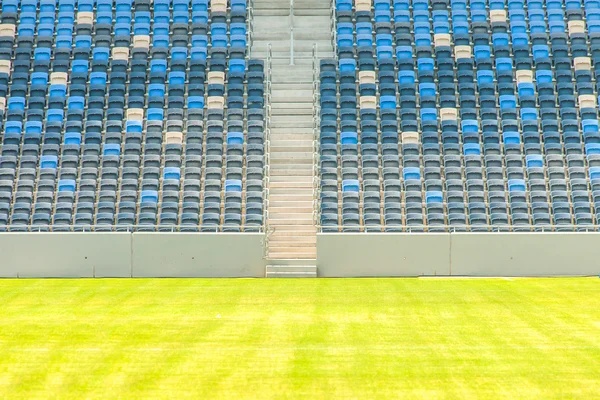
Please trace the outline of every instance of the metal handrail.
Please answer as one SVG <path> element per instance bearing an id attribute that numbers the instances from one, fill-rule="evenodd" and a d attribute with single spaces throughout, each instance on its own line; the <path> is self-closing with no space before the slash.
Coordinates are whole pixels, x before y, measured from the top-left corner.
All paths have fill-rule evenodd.
<path id="1" fill-rule="evenodd" d="M 123 225 L 103 225 L 99 224 L 85 225 L 36 225 L 32 224 L 30 225 L 6 225 L 0 226 L 0 236 L 4 233 L 48 233 L 52 232 L 59 233 L 69 233 L 73 232 L 78 233 L 109 232 L 122 232 L 129 233 L 140 232 L 177 233 L 236 233 L 234 232 L 224 232 L 224 229 L 234 228 L 230 226 L 222 224 L 214 226 L 210 226 L 210 230 L 200 224 L 198 225 L 183 225 L 179 224 L 171 226 L 159 225 L 143 225 L 139 224 Z M 264 226 L 247 226 L 242 224 L 238 227 L 242 233 L 245 229 L 251 229 L 260 233 L 264 232 Z M 195 228 L 199 230 L 198 232 L 181 230 Z"/>
<path id="2" fill-rule="evenodd" d="M 269 241 L 272 230 L 269 224 L 269 195 L 270 173 L 270 143 L 272 106 L 271 108 L 272 95 L 271 91 L 272 87 L 272 62 L 273 56 L 271 43 L 269 43 L 267 47 L 267 55 L 265 69 L 265 154 L 264 191 L 264 198 L 263 221 L 265 236 L 265 252 L 264 256 L 266 260 L 269 256 Z"/>
<path id="3" fill-rule="evenodd" d="M 319 170 L 318 166 L 320 162 L 319 143 L 320 111 L 320 105 L 319 101 L 320 95 L 319 65 L 318 54 L 318 47 L 315 42 L 312 49 L 313 84 L 313 210 L 312 214 L 313 222 L 316 226 L 319 222 L 318 220 L 319 214 L 320 180 Z"/>
<path id="4" fill-rule="evenodd" d="M 247 8 L 248 20 L 249 21 L 248 26 L 247 38 L 248 46 L 248 58 L 251 58 L 251 54 L 253 45 L 254 35 L 254 0 L 249 0 Z"/>
<path id="5" fill-rule="evenodd" d="M 290 64 L 288 64 L 294 66 L 294 0 L 290 0 Z"/>
<path id="6" fill-rule="evenodd" d="M 521 226 L 515 225 L 494 225 L 490 224 L 480 225 L 413 225 L 409 226 L 405 225 L 401 226 L 380 224 L 381 225 L 371 226 L 362 225 L 358 226 L 340 225 L 324 225 L 317 223 L 317 231 L 322 233 L 324 228 L 328 230 L 333 229 L 341 230 L 346 229 L 358 229 L 358 231 L 351 233 L 384 233 L 383 231 L 379 232 L 372 231 L 374 229 L 399 230 L 403 231 L 395 233 L 423 233 L 427 234 L 444 233 L 540 233 L 597 233 L 600 229 L 600 225 L 595 224 L 589 225 L 576 225 L 572 226 L 566 225 L 547 224 L 535 225 L 525 225 Z M 558 229 L 573 228 L 565 232 Z"/>
<path id="7" fill-rule="evenodd" d="M 330 29 L 332 33 L 332 49 L 333 47 L 335 57 L 337 57 L 338 52 L 337 45 L 337 39 L 336 18 L 336 13 L 335 0 L 331 0 L 330 15 Z"/>

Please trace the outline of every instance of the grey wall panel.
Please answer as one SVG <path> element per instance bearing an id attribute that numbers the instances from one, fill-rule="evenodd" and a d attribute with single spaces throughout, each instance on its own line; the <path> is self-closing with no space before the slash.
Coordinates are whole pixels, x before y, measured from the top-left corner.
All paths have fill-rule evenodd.
<path id="1" fill-rule="evenodd" d="M 318 275 L 322 277 L 374 277 L 397 276 L 450 275 L 450 234 L 395 234 L 391 233 L 379 234 L 352 234 L 348 233 L 338 234 L 322 233 L 317 235 L 317 255 Z"/>
<path id="2" fill-rule="evenodd" d="M 503 233 L 465 234 L 456 233 L 451 235 L 451 260 L 452 275 L 463 276 L 567 276 L 596 275 L 600 274 L 600 233 Z"/>
<path id="3" fill-rule="evenodd" d="M 8 233 L 0 235 L 0 257 L 1 263 L 0 270 L 16 271 L 19 277 L 72 277 L 117 276 L 130 276 L 130 239 L 128 234 L 100 233 Z"/>
<path id="4" fill-rule="evenodd" d="M 264 246 L 264 234 L 208 233 L 194 233 L 190 234 L 182 233 L 134 233 L 133 238 L 133 247 L 132 269 L 134 277 L 264 277 L 265 273 Z"/>

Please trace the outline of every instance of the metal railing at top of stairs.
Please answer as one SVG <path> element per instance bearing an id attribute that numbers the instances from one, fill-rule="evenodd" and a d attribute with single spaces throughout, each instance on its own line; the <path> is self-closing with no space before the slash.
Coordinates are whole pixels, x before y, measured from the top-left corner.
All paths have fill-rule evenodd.
<path id="1" fill-rule="evenodd" d="M 263 183 L 264 191 L 263 193 L 264 199 L 263 220 L 265 236 L 265 252 L 264 256 L 266 260 L 269 256 L 269 240 L 272 230 L 269 223 L 269 195 L 270 173 L 270 147 L 271 125 L 272 108 L 271 104 L 272 100 L 272 60 L 273 56 L 270 42 L 267 47 L 267 55 L 265 65 L 265 122 L 265 154 L 264 163 L 265 167 Z"/>
<path id="2" fill-rule="evenodd" d="M 289 65 L 293 66 L 294 64 L 294 0 L 290 0 L 290 22 L 289 20 L 290 28 L 290 63 Z"/>
<path id="3" fill-rule="evenodd" d="M 334 57 L 337 57 L 338 52 L 337 49 L 337 39 L 336 18 L 336 11 L 335 0 L 331 0 L 330 15 L 330 25 L 332 41 L 332 45 Z"/>
<path id="4" fill-rule="evenodd" d="M 235 228 L 239 228 L 239 232 L 246 232 L 259 233 L 264 233 L 264 227 L 258 226 L 250 226 L 243 224 L 238 227 L 222 224 L 208 226 L 204 226 L 200 223 L 193 225 L 187 225 L 179 223 L 167 225 L 151 224 L 122 224 L 118 225 L 114 224 L 74 224 L 70 225 L 62 224 L 51 224 L 7 225 L 1 225 L 0 237 L 6 233 L 40 233 L 59 232 L 63 233 L 67 232 L 82 233 L 106 232 L 145 233 L 188 233 L 200 234 L 223 233 L 236 233 Z"/>
<path id="5" fill-rule="evenodd" d="M 247 41 L 248 45 L 248 58 L 251 58 L 251 54 L 253 45 L 254 31 L 254 0 L 249 0 L 247 5 L 248 23 Z"/>
<path id="6" fill-rule="evenodd" d="M 317 226 L 319 215 L 319 204 L 318 200 L 320 196 L 320 142 L 319 138 L 320 118 L 320 89 L 318 47 L 316 43 L 314 43 L 312 51 L 313 83 L 313 216 L 313 223 Z"/>
<path id="7" fill-rule="evenodd" d="M 464 224 L 460 224 L 450 225 L 446 224 L 434 225 L 387 225 L 383 224 L 367 226 L 368 225 L 322 225 L 320 222 L 316 225 L 318 233 L 341 233 L 345 229 L 349 232 L 362 234 L 377 233 L 382 233 L 384 228 L 389 233 L 419 233 L 424 234 L 471 233 L 475 234 L 500 233 L 510 234 L 515 233 L 526 234 L 545 233 L 587 233 L 598 232 L 600 225 L 596 224 L 566 225 L 549 224 L 529 225 L 489 224 L 476 225 Z M 562 230 L 567 228 L 571 230 Z"/>

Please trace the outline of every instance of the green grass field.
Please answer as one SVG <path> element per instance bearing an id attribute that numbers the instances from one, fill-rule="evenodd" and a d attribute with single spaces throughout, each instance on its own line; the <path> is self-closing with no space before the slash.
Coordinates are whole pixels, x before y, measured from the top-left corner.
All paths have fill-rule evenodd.
<path id="1" fill-rule="evenodd" d="M 0 399 L 151 398 L 237 399 L 242 398 L 281 399 L 292 398 L 327 399 L 419 398 L 428 399 L 509 399 L 600 398 L 600 279 L 429 279 L 213 280 L 0 280 Z"/>

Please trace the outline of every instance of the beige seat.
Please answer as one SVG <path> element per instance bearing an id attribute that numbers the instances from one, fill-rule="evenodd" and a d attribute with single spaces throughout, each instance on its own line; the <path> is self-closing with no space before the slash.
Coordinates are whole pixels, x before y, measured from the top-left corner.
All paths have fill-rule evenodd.
<path id="1" fill-rule="evenodd" d="M 143 109 L 139 109 L 131 108 L 133 109 L 128 109 L 126 113 L 126 119 L 128 120 L 143 121 L 144 117 L 144 113 Z"/>
<path id="2" fill-rule="evenodd" d="M 359 74 L 359 83 L 362 84 L 375 84 L 376 82 L 376 73 L 373 71 L 360 71 Z"/>
<path id="3" fill-rule="evenodd" d="M 166 142 L 166 144 L 182 144 L 183 142 L 183 136 L 182 132 L 167 132 L 165 136 Z"/>
<path id="4" fill-rule="evenodd" d="M 133 38 L 133 46 L 134 48 L 145 49 L 149 49 L 150 45 L 150 37 L 147 35 L 135 35 Z"/>
<path id="5" fill-rule="evenodd" d="M 68 74 L 64 72 L 52 72 L 50 76 L 50 83 L 52 84 L 63 85 L 67 85 L 68 81 Z"/>
<path id="6" fill-rule="evenodd" d="M 225 83 L 225 73 L 223 72 L 215 71 L 213 72 L 209 72 L 208 75 L 208 84 L 217 84 L 224 85 Z"/>
<path id="7" fill-rule="evenodd" d="M 507 15 L 505 10 L 490 10 L 490 22 L 493 23 L 497 22 L 502 23 L 506 23 L 507 21 Z"/>
<path id="8" fill-rule="evenodd" d="M 568 27 L 569 35 L 584 33 L 586 29 L 586 25 L 584 21 L 578 20 L 573 20 L 568 22 Z"/>
<path id="9" fill-rule="evenodd" d="M 517 84 L 524 83 L 532 83 L 533 81 L 533 74 L 531 70 L 517 70 L 516 73 Z"/>
<path id="10" fill-rule="evenodd" d="M 0 73 L 6 74 L 10 76 L 11 72 L 11 61 L 9 60 L 0 60 Z"/>
<path id="11" fill-rule="evenodd" d="M 361 96 L 360 99 L 360 109 L 376 109 L 377 107 L 377 101 L 376 96 Z"/>
<path id="12" fill-rule="evenodd" d="M 579 104 L 580 108 L 596 108 L 596 99 L 594 95 L 580 95 L 579 98 Z"/>
<path id="13" fill-rule="evenodd" d="M 355 6 L 356 12 L 364 11 L 371 12 L 372 2 L 371 0 L 356 0 L 355 2 Z"/>
<path id="14" fill-rule="evenodd" d="M 449 34 L 441 33 L 439 34 L 435 34 L 434 37 L 434 41 L 435 47 L 450 47 L 452 42 L 451 43 L 451 38 Z"/>
<path id="15" fill-rule="evenodd" d="M 472 57 L 472 51 L 471 46 L 455 46 L 455 58 L 458 59 L 471 59 Z"/>
<path id="16" fill-rule="evenodd" d="M 419 144 L 419 133 L 417 132 L 403 132 L 402 135 L 402 144 Z"/>
<path id="17" fill-rule="evenodd" d="M 112 59 L 115 60 L 123 60 L 128 61 L 129 57 L 129 48 L 121 47 L 114 47 L 112 51 Z"/>
<path id="18" fill-rule="evenodd" d="M 574 61 L 574 68 L 576 71 L 583 70 L 587 70 L 587 71 L 591 70 L 591 59 L 588 57 L 575 57 L 573 63 Z"/>
<path id="19" fill-rule="evenodd" d="M 440 117 L 442 121 L 456 121 L 458 118 L 458 112 L 456 108 L 444 108 L 440 109 Z"/>
<path id="20" fill-rule="evenodd" d="M 0 36 L 3 37 L 10 37 L 14 38 L 15 36 L 15 25 L 13 24 L 0 24 Z"/>
<path id="21" fill-rule="evenodd" d="M 77 24 L 86 24 L 93 25 L 94 23 L 94 13 L 92 12 L 78 12 L 77 15 Z"/>
<path id="22" fill-rule="evenodd" d="M 224 97 L 222 96 L 209 96 L 207 100 L 207 108 L 210 109 L 223 109 L 224 107 Z"/>
<path id="23" fill-rule="evenodd" d="M 6 106 L 6 98 L 2 97 L 0 97 L 0 111 L 4 111 Z"/>
<path id="24" fill-rule="evenodd" d="M 227 10 L 227 0 L 212 0 L 210 4 L 211 13 L 212 12 L 226 12 Z"/>

